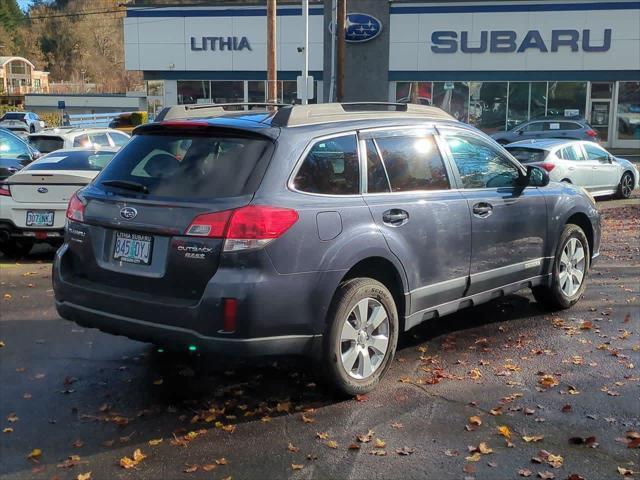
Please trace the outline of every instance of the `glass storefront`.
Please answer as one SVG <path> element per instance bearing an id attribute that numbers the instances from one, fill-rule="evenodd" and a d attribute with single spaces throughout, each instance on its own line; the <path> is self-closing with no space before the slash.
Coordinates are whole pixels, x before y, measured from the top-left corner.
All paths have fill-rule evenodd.
<path id="1" fill-rule="evenodd" d="M 205 103 L 210 102 L 210 81 L 177 81 L 177 90 L 178 104 L 186 104 Z"/>
<path id="2" fill-rule="evenodd" d="M 397 102 L 422 104 L 438 106 L 462 121 L 467 122 L 488 133 L 512 128 L 527 120 L 544 116 L 585 116 L 587 103 L 587 82 L 473 82 L 395 82 L 395 98 Z M 606 85 L 601 88 L 606 90 Z"/>
<path id="3" fill-rule="evenodd" d="M 620 140 L 640 140 L 640 82 L 627 81 L 629 82 L 619 82 L 618 93 L 617 118 L 617 138 Z"/>

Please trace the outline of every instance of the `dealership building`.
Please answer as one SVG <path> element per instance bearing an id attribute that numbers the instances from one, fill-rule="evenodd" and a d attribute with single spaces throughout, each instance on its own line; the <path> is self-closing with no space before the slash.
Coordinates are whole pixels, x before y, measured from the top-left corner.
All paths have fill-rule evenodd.
<path id="1" fill-rule="evenodd" d="M 526 120 L 546 115 L 587 117 L 607 147 L 640 149 L 640 0 L 557 0 L 553 1 L 511 0 L 420 2 L 387 0 L 347 0 L 347 40 L 344 80 L 346 101 L 384 101 L 417 102 L 439 106 L 458 118 L 488 132 L 510 128 Z M 125 56 L 127 69 L 144 71 L 150 108 L 185 103 L 264 102 L 266 90 L 267 38 L 265 1 L 214 1 L 175 6 L 140 0 L 128 7 L 125 22 Z M 303 67 L 303 27 L 300 2 L 279 1 L 277 24 L 277 60 L 280 101 L 289 103 L 296 100 L 296 79 Z M 309 24 L 309 69 L 315 80 L 314 102 L 325 102 L 335 94 L 332 1 L 311 1 Z"/>

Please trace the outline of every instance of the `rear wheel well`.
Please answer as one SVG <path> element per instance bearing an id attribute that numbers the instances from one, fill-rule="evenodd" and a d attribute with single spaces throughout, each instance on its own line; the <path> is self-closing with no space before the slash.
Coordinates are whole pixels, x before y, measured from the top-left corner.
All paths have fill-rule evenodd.
<path id="1" fill-rule="evenodd" d="M 572 184 L 571 180 L 567 178 L 565 178 L 561 180 L 561 182 L 565 182 L 571 184 Z"/>
<path id="2" fill-rule="evenodd" d="M 579 226 L 583 230 L 588 242 L 589 246 L 590 255 L 593 255 L 593 247 L 594 237 L 593 228 L 590 221 L 586 215 L 582 213 L 576 213 L 569 218 L 566 223 L 569 224 L 573 224 Z"/>
<path id="3" fill-rule="evenodd" d="M 381 257 L 370 257 L 359 262 L 350 269 L 343 278 L 341 283 L 347 280 L 355 278 L 370 278 L 378 281 L 384 285 L 391 293 L 395 302 L 401 327 L 400 331 L 403 331 L 404 326 L 405 306 L 405 298 L 402 280 L 398 271 L 394 265 L 388 260 Z"/>

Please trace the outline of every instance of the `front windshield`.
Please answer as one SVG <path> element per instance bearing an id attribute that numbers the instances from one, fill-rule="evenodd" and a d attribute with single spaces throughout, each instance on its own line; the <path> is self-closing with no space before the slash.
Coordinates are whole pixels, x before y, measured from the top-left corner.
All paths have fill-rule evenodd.
<path id="1" fill-rule="evenodd" d="M 13 158 L 24 157 L 31 158 L 31 153 L 28 146 L 14 135 L 6 132 L 0 131 L 0 158 Z"/>

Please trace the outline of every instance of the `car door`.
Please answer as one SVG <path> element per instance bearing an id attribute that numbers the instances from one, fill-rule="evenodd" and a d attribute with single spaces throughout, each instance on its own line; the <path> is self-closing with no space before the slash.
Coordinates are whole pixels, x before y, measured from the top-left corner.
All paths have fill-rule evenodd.
<path id="1" fill-rule="evenodd" d="M 518 179 L 524 172 L 523 168 L 496 146 L 478 134 L 463 129 L 448 128 L 440 130 L 450 159 L 471 215 L 472 249 L 470 272 L 470 284 L 466 295 L 472 295 L 513 284 L 517 286 L 522 282 L 541 274 L 544 262 L 544 248 L 547 232 L 547 215 L 544 195 L 535 187 L 523 187 L 518 185 Z"/>
<path id="2" fill-rule="evenodd" d="M 573 144 L 565 145 L 556 151 L 556 156 L 562 160 L 562 164 L 566 171 L 563 175 L 573 184 L 587 188 L 591 185 L 592 171 L 592 163 L 588 162 L 579 144 L 575 143 Z"/>
<path id="3" fill-rule="evenodd" d="M 423 320 L 422 311 L 462 298 L 467 285 L 471 250 L 470 221 L 466 200 L 451 182 L 451 172 L 447 170 L 446 163 L 435 138 L 435 130 L 402 128 L 385 130 L 363 131 L 359 132 L 364 169 L 364 197 L 376 225 L 383 234 L 388 246 L 404 266 L 410 291 L 410 311 L 407 316 L 406 329 Z"/>
<path id="4" fill-rule="evenodd" d="M 611 190 L 616 188 L 620 180 L 621 174 L 618 164 L 612 162 L 610 154 L 604 149 L 592 142 L 581 142 L 586 156 L 592 169 L 591 188 L 595 192 L 603 190 Z"/>
<path id="5" fill-rule="evenodd" d="M 544 135 L 543 127 L 544 129 L 544 122 L 532 122 L 525 125 L 519 130 L 517 132 L 519 136 L 518 140 L 526 140 L 531 139 L 542 138 Z"/>

